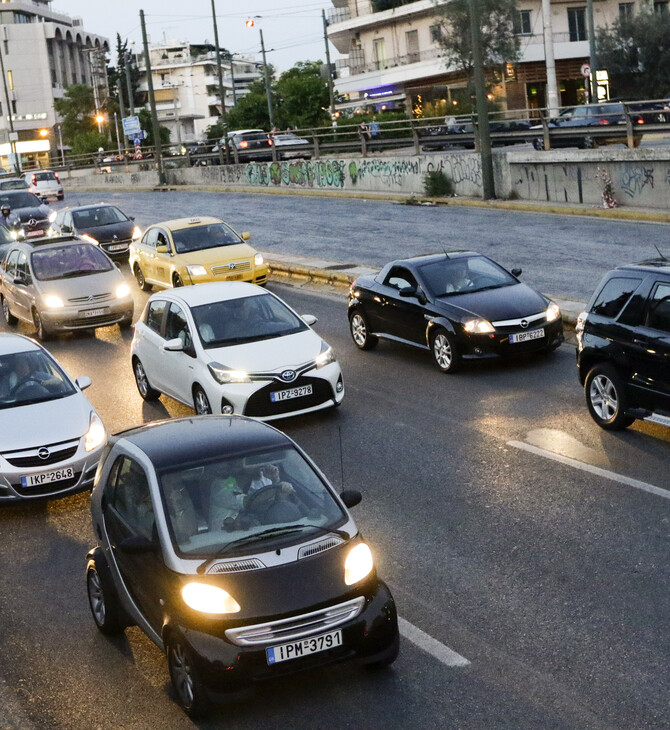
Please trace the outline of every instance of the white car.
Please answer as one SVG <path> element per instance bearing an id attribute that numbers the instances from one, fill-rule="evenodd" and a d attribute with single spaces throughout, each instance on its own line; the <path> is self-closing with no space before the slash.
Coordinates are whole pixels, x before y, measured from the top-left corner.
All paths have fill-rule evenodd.
<path id="1" fill-rule="evenodd" d="M 31 172 L 24 173 L 24 179 L 28 186 L 30 192 L 44 199 L 53 198 L 59 200 L 64 200 L 64 193 L 62 185 L 57 174 L 50 170 L 38 170 Z"/>
<path id="2" fill-rule="evenodd" d="M 20 335 L 0 333 L 0 502 L 62 496 L 92 488 L 98 462 L 107 439 L 107 434 L 102 421 L 82 392 L 92 383 L 87 376 L 73 381 L 46 350 L 31 339 Z"/>
<path id="3" fill-rule="evenodd" d="M 277 133 L 271 136 L 277 151 L 280 159 L 293 159 L 298 158 L 311 159 L 311 146 L 309 140 L 299 137 L 290 131 L 285 133 Z"/>
<path id="4" fill-rule="evenodd" d="M 197 413 L 243 414 L 267 420 L 305 413 L 339 405 L 344 397 L 344 385 L 340 367 L 331 348 L 310 327 L 317 319 L 309 315 L 299 316 L 277 296 L 256 285 L 242 282 L 216 282 L 158 292 L 151 296 L 140 319 L 136 324 L 131 350 L 133 370 L 140 395 L 146 400 L 153 400 L 163 393 L 194 408 Z"/>

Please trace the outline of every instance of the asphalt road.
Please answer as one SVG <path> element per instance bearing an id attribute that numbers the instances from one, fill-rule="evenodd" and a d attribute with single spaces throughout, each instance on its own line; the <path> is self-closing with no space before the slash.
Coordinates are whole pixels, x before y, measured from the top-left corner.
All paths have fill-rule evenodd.
<path id="1" fill-rule="evenodd" d="M 564 344 L 554 355 L 504 363 L 482 363 L 451 377 L 437 372 L 426 353 L 383 342 L 374 352 L 360 353 L 349 340 L 343 297 L 271 285 L 300 312 L 318 316 L 316 330 L 334 346 L 345 375 L 346 396 L 341 409 L 277 423 L 306 449 L 337 487 L 359 488 L 365 497 L 354 513 L 374 552 L 379 570 L 393 591 L 404 623 L 401 655 L 391 671 L 374 674 L 346 664 L 260 687 L 253 701 L 228 705 L 197 727 L 280 728 L 406 728 L 670 728 L 666 705 L 670 690 L 670 585 L 667 574 L 670 492 L 648 493 L 644 484 L 667 489 L 670 430 L 642 423 L 621 434 L 604 433 L 590 420 L 576 378 L 573 347 Z M 0 670 L 10 710 L 42 729 L 185 728 L 194 726 L 172 702 L 164 656 L 135 628 L 111 642 L 94 629 L 85 594 L 84 556 L 93 542 L 87 494 L 48 503 L 4 507 L 0 512 Z M 111 431 L 192 411 L 166 398 L 146 405 L 136 392 L 129 363 L 130 335 L 114 327 L 98 330 L 97 336 L 60 337 L 48 346 L 73 376 L 89 374 L 94 382 L 87 394 Z M 469 663 L 455 667 L 443 659 L 447 647 Z M 138 309 L 146 297 L 136 290 Z"/>
<path id="2" fill-rule="evenodd" d="M 66 192 L 66 201 L 52 206 L 86 204 L 104 200 L 118 205 L 142 227 L 158 221 L 182 216 L 215 215 L 223 218 L 240 231 L 249 231 L 252 235 L 250 243 L 261 251 L 322 258 L 348 263 L 380 266 L 393 259 L 442 250 L 469 249 L 486 254 L 509 269 L 519 267 L 523 269 L 523 280 L 549 295 L 576 301 L 587 301 L 602 275 L 615 266 L 658 256 L 654 244 L 670 255 L 668 226 L 663 224 L 605 220 L 597 218 L 463 207 L 452 205 L 435 207 L 411 206 L 385 201 L 265 194 L 179 192 Z"/>

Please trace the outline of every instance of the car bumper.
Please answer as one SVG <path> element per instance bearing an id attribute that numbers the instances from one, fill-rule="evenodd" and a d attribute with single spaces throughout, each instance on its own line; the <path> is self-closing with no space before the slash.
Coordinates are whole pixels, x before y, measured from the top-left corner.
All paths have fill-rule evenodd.
<path id="1" fill-rule="evenodd" d="M 84 329 L 88 329 L 113 325 L 133 317 L 134 307 L 132 296 L 123 299 L 101 303 L 97 307 L 95 303 L 88 306 L 70 307 L 57 310 L 41 310 L 40 315 L 46 328 L 51 332 Z"/>
<path id="2" fill-rule="evenodd" d="M 116 240 L 98 243 L 99 247 L 104 250 L 106 254 L 113 258 L 119 256 L 128 256 L 130 246 L 132 241 L 129 239 L 127 240 Z"/>
<path id="3" fill-rule="evenodd" d="M 469 359 L 512 356 L 525 353 L 541 351 L 558 347 L 564 341 L 562 317 L 550 323 L 545 323 L 540 327 L 535 327 L 528 329 L 519 329 L 512 332 L 485 334 L 467 335 L 461 343 L 463 357 Z M 510 335 L 531 335 L 541 329 L 544 329 L 544 336 L 534 339 L 530 339 L 520 342 L 510 342 Z"/>
<path id="4" fill-rule="evenodd" d="M 185 284 L 194 284 L 215 282 L 228 281 L 240 281 L 262 285 L 267 282 L 269 273 L 269 268 L 267 264 L 263 264 L 259 266 L 254 266 L 248 271 L 237 273 L 233 270 L 217 275 L 210 272 L 201 276 L 195 276 L 191 275 L 187 272 L 183 272 L 182 279 Z"/>
<path id="5" fill-rule="evenodd" d="M 394 659 L 398 649 L 398 632 L 396 607 L 390 592 L 385 584 L 379 580 L 365 593 L 365 604 L 358 616 L 336 627 L 342 631 L 342 644 L 335 648 L 269 665 L 265 649 L 272 645 L 241 646 L 233 643 L 226 637 L 224 632 L 211 634 L 183 627 L 177 629 L 189 645 L 193 655 L 198 674 L 212 700 L 225 699 L 229 694 L 251 688 L 254 683 L 311 670 L 318 667 L 345 661 L 355 661 L 366 664 Z M 303 613 L 309 612 L 310 608 L 306 607 Z"/>

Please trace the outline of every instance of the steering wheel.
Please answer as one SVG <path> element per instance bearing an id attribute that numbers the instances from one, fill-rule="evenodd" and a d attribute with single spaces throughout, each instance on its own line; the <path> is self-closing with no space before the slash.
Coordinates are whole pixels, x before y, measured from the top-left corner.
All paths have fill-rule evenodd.
<path id="1" fill-rule="evenodd" d="M 475 277 L 471 284 L 474 286 L 481 287 L 496 286 L 497 282 L 494 277 L 485 275 L 480 275 L 482 276 Z"/>
<path id="2" fill-rule="evenodd" d="M 245 507 L 248 511 L 259 513 L 263 513 L 273 505 L 277 499 L 278 491 L 282 489 L 280 484 L 271 484 L 260 488 L 247 495 Z"/>
<path id="3" fill-rule="evenodd" d="M 17 397 L 21 395 L 22 391 L 33 386 L 36 386 L 43 390 L 46 394 L 48 391 L 37 379 L 33 377 L 29 377 L 29 378 L 18 384 L 13 387 L 10 392 L 10 395 Z"/>

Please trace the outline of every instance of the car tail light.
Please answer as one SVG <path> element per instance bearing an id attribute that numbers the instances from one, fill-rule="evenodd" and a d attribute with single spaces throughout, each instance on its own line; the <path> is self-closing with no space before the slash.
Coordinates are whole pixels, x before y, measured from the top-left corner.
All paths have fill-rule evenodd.
<path id="1" fill-rule="evenodd" d="M 58 175 L 55 173 L 54 172 L 54 176 L 57 182 L 60 182 Z"/>
<path id="2" fill-rule="evenodd" d="M 637 124 L 643 124 L 645 123 L 643 117 L 642 119 L 641 117 L 637 119 Z"/>
<path id="3" fill-rule="evenodd" d="M 36 185 L 37 179 L 35 174 L 33 174 L 32 177 L 32 185 Z"/>
<path id="4" fill-rule="evenodd" d="M 273 141 L 269 139 L 268 142 L 269 146 L 272 146 L 273 145 Z"/>
<path id="5" fill-rule="evenodd" d="M 241 141 L 240 143 L 240 147 L 243 148 L 247 148 L 248 146 L 248 142 L 246 141 Z"/>
<path id="6" fill-rule="evenodd" d="M 598 121 L 598 125 L 602 125 L 601 126 L 610 124 L 609 120 L 605 119 L 606 118 L 602 118 Z"/>

